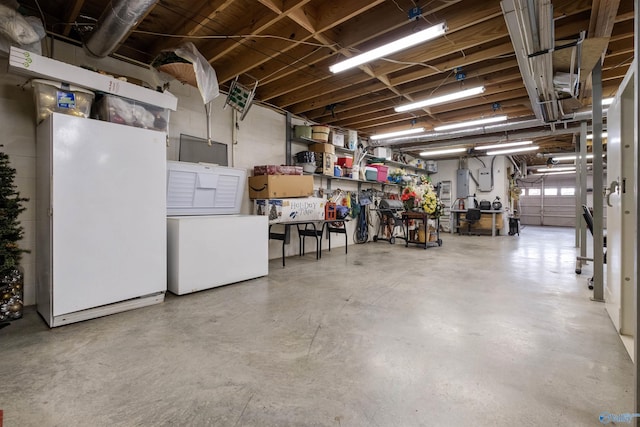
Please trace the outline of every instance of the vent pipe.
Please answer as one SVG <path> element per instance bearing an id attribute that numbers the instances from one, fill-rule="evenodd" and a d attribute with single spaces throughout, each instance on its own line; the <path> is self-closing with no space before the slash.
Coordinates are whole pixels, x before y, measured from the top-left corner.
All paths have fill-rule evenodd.
<path id="1" fill-rule="evenodd" d="M 84 47 L 87 52 L 93 56 L 100 58 L 104 57 L 114 52 L 119 44 L 127 35 L 150 10 L 159 0 L 112 0 L 100 17 L 93 32 L 88 37 L 85 43 Z"/>

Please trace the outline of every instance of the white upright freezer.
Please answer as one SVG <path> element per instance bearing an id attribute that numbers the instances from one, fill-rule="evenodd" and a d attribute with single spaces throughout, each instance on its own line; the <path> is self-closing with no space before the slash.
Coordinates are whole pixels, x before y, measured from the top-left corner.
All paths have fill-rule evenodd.
<path id="1" fill-rule="evenodd" d="M 166 285 L 166 133 L 54 113 L 37 127 L 37 222 L 36 231 L 37 309 L 50 328 L 164 301 Z"/>

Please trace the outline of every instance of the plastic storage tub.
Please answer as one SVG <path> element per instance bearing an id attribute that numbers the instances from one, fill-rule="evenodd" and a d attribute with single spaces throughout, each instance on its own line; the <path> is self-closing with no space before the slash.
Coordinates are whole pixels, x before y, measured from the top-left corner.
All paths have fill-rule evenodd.
<path id="1" fill-rule="evenodd" d="M 351 168 L 353 164 L 353 158 L 351 157 L 338 157 L 336 162 L 339 166 Z"/>
<path id="2" fill-rule="evenodd" d="M 166 132 L 169 120 L 169 110 L 129 99 L 107 94 L 101 94 L 97 99 L 94 111 L 94 117 L 100 120 L 137 127 Z"/>
<path id="3" fill-rule="evenodd" d="M 67 114 L 85 118 L 89 117 L 94 97 L 94 93 L 86 89 L 53 81 L 38 79 L 34 79 L 31 84 L 34 89 L 34 97 L 37 113 L 37 122 L 39 123 L 45 119 L 54 112 Z"/>
<path id="4" fill-rule="evenodd" d="M 377 175 L 376 180 L 379 182 L 385 182 L 387 181 L 388 171 L 389 167 L 384 165 L 379 165 L 375 164 L 370 166 L 374 168 L 377 170 Z"/>
<path id="5" fill-rule="evenodd" d="M 377 181 L 378 171 L 376 168 L 372 167 L 365 167 L 365 177 L 367 181 Z"/>

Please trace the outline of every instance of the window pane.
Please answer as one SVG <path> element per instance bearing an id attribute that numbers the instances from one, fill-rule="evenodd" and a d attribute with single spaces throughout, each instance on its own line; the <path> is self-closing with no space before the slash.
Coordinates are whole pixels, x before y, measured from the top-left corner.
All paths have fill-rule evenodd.
<path id="1" fill-rule="evenodd" d="M 575 187 L 564 187 L 560 189 L 560 194 L 563 196 L 574 196 L 575 194 Z"/>
<path id="2" fill-rule="evenodd" d="M 528 195 L 531 196 L 540 196 L 541 194 L 541 190 L 538 188 L 532 188 L 528 189 Z"/>
<path id="3" fill-rule="evenodd" d="M 558 194 L 558 189 L 553 187 L 549 187 L 544 189 L 544 195 L 547 196 L 554 196 Z"/>

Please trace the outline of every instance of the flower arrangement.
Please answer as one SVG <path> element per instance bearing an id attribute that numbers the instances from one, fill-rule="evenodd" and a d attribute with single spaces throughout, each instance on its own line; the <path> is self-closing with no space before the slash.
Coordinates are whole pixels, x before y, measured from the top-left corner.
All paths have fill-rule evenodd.
<path id="1" fill-rule="evenodd" d="M 419 185 L 408 185 L 402 189 L 401 197 L 400 197 L 404 204 L 405 210 L 421 210 L 433 217 L 440 216 L 443 211 L 443 207 L 442 202 L 438 199 L 436 191 L 429 178 L 423 176 L 419 178 Z"/>

